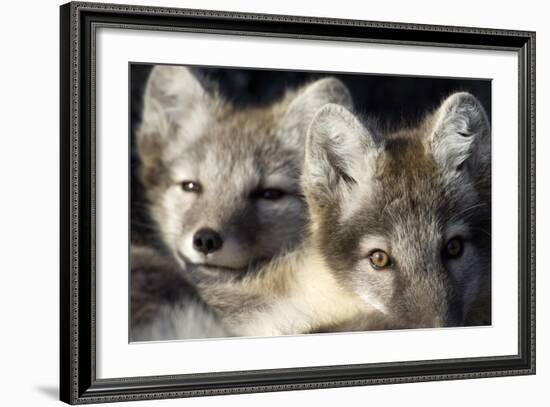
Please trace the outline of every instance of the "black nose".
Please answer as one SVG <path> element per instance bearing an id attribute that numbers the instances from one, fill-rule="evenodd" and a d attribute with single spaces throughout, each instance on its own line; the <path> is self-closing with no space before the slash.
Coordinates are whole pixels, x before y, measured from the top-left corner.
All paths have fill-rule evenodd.
<path id="1" fill-rule="evenodd" d="M 220 249 L 223 243 L 221 236 L 215 231 L 209 228 L 203 228 L 198 231 L 194 234 L 193 241 L 193 245 L 195 249 L 202 253 L 207 254 L 214 252 Z"/>

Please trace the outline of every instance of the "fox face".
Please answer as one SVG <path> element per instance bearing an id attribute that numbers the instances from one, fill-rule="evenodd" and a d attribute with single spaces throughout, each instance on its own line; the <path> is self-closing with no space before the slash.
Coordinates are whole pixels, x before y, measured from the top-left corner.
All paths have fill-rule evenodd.
<path id="1" fill-rule="evenodd" d="M 242 272 L 296 245 L 301 239 L 305 218 L 305 206 L 299 185 L 307 126 L 318 109 L 326 103 L 332 102 L 351 106 L 351 98 L 345 86 L 336 79 L 321 79 L 287 95 L 281 100 L 269 106 L 250 108 L 236 108 L 215 92 L 208 92 L 186 67 L 158 66 L 153 69 L 146 86 L 142 124 L 137 134 L 137 145 L 142 164 L 142 181 L 147 192 L 152 217 L 155 221 L 165 244 L 182 266 L 194 265 L 193 269 L 206 273 Z"/>
<path id="2" fill-rule="evenodd" d="M 462 325 L 468 322 L 468 315 L 481 296 L 489 297 L 485 283 L 490 277 L 490 127 L 486 112 L 474 96 L 464 93 L 452 95 L 417 128 L 383 135 L 370 130 L 345 108 L 330 104 L 321 109 L 310 125 L 306 148 L 306 157 L 302 184 L 311 214 L 313 241 L 340 284 L 352 291 L 367 303 L 393 319 L 396 327 L 406 328 Z"/>

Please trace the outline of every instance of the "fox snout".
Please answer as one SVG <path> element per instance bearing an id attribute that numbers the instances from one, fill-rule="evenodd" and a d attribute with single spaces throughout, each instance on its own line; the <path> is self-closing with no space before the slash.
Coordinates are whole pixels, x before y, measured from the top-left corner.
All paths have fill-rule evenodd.
<path id="1" fill-rule="evenodd" d="M 409 297 L 403 313 L 405 323 L 404 328 L 419 328 L 442 327 L 455 327 L 464 325 L 463 302 L 452 298 L 448 290 L 441 292 L 426 289 L 426 294 L 420 297 L 416 296 L 414 299 Z"/>
<path id="2" fill-rule="evenodd" d="M 186 233 L 182 235 L 176 247 L 176 256 L 182 258 L 184 262 L 198 266 L 203 266 L 213 268 L 218 268 L 225 271 L 230 269 L 237 270 L 243 270 L 248 268 L 249 264 L 254 261 L 256 253 L 253 251 L 248 243 L 242 239 L 242 235 L 236 230 L 223 225 L 217 226 L 203 224 L 190 230 Z"/>
<path id="3" fill-rule="evenodd" d="M 223 240 L 219 233 L 214 230 L 210 228 L 202 228 L 195 233 L 193 237 L 193 248 L 199 252 L 205 255 L 212 253 L 220 249 L 223 244 Z"/>

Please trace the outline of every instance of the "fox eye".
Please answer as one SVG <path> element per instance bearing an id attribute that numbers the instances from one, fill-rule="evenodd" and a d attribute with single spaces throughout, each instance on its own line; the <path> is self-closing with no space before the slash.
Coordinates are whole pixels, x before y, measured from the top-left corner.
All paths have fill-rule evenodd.
<path id="1" fill-rule="evenodd" d="M 464 246 L 464 243 L 462 239 L 458 237 L 454 237 L 447 242 L 444 248 L 444 255 L 449 258 L 454 258 L 458 257 L 462 254 Z"/>
<path id="2" fill-rule="evenodd" d="M 382 269 L 386 268 L 391 265 L 391 263 L 389 255 L 385 252 L 381 250 L 374 250 L 369 256 L 369 260 L 372 266 L 376 269 Z"/>
<path id="3" fill-rule="evenodd" d="M 275 188 L 268 188 L 264 189 L 259 189 L 252 192 L 251 197 L 255 199 L 276 200 L 277 200 L 281 198 L 286 194 L 283 190 Z"/>
<path id="4" fill-rule="evenodd" d="M 183 181 L 181 184 L 182 189 L 186 192 L 192 192 L 197 193 L 201 192 L 201 186 L 198 182 L 192 181 Z"/>

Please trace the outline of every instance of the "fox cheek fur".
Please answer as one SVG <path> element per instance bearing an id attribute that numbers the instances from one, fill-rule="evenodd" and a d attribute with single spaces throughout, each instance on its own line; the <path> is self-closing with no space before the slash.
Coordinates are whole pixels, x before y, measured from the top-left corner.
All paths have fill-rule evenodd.
<path id="1" fill-rule="evenodd" d="M 195 264 L 231 270 L 242 270 L 292 248 L 301 241 L 305 222 L 305 206 L 299 190 L 299 180 L 303 158 L 303 147 L 307 126 L 318 109 L 330 101 L 351 107 L 351 96 L 341 81 L 331 78 L 320 79 L 286 95 L 280 100 L 266 107 L 237 107 L 226 101 L 216 90 L 207 91 L 187 67 L 155 66 L 146 85 L 142 123 L 137 133 L 137 145 L 142 164 L 141 178 L 147 192 L 151 214 L 157 225 L 164 243 L 182 265 Z M 262 190 L 280 190 L 284 194 L 277 200 L 262 199 Z M 186 188 L 184 182 L 192 182 Z"/>

